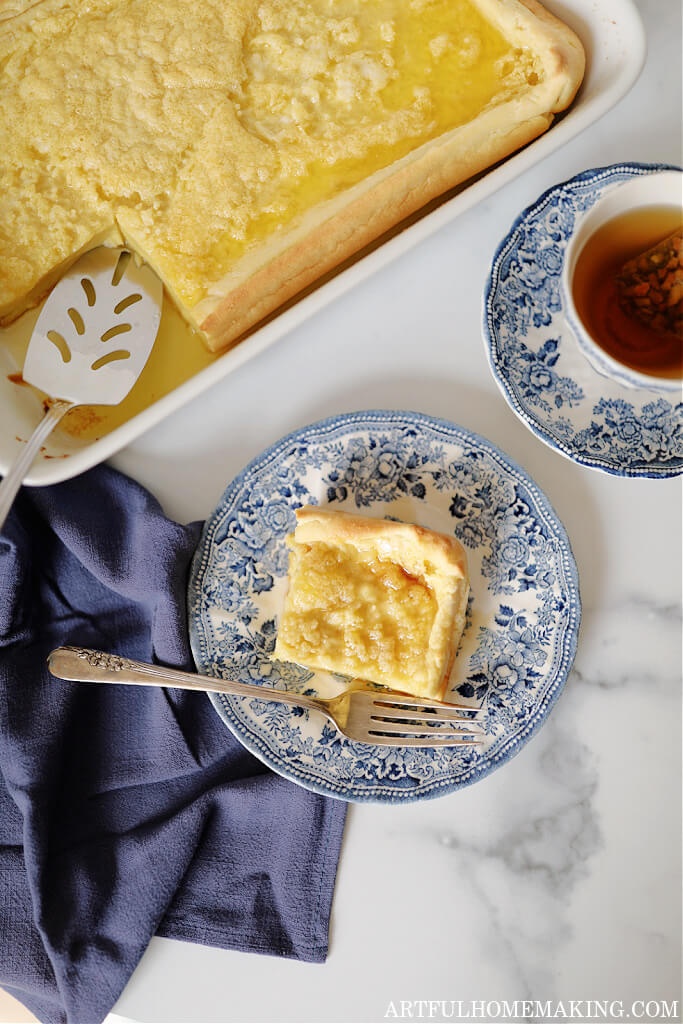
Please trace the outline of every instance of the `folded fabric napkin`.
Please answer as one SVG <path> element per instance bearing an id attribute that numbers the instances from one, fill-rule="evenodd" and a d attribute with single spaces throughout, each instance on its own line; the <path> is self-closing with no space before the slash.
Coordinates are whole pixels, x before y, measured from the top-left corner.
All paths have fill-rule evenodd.
<path id="1" fill-rule="evenodd" d="M 187 638 L 185 592 L 189 562 L 199 537 L 200 523 L 184 527 L 165 518 L 157 502 L 135 482 L 102 466 L 74 480 L 48 488 L 23 490 L 0 538 L 0 983 L 43 1021 L 94 1024 L 104 1018 L 120 994 L 153 934 L 318 962 L 326 958 L 330 907 L 345 813 L 344 803 L 319 797 L 271 773 L 240 745 L 219 719 L 205 695 L 151 688 L 73 684 L 56 680 L 46 671 L 45 657 L 56 645 L 74 643 L 178 667 L 193 667 Z"/>

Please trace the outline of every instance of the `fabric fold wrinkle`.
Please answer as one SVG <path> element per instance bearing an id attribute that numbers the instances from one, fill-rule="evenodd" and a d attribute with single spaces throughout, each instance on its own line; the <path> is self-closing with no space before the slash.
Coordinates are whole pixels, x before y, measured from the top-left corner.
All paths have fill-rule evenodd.
<path id="1" fill-rule="evenodd" d="M 156 501 L 142 487 L 108 467 L 100 467 L 69 482 L 44 489 L 23 489 L 0 539 L 0 983 L 46 1024 L 95 1024 L 107 1015 L 154 934 L 318 962 L 326 958 L 330 908 L 346 805 L 308 792 L 273 774 L 230 734 L 204 694 L 149 688 L 61 682 L 48 675 L 45 658 L 54 647 L 70 643 L 193 670 L 187 637 L 185 593 L 190 562 L 202 524 L 182 526 L 167 519 Z"/>

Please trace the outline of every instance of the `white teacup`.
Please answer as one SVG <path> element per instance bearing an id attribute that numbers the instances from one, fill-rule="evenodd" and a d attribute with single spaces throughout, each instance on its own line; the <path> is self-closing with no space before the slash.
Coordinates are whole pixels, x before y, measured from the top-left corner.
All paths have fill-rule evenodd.
<path id="1" fill-rule="evenodd" d="M 603 224 L 628 211 L 649 206 L 683 206 L 683 172 L 676 170 L 664 170 L 631 179 L 606 192 L 584 216 L 578 220 L 566 248 L 560 284 L 565 317 L 575 336 L 582 352 L 597 372 L 629 388 L 646 388 L 650 390 L 672 392 L 681 390 L 683 382 L 680 378 L 659 376 L 644 373 L 630 367 L 611 356 L 594 340 L 577 310 L 573 295 L 573 280 L 577 262 L 586 243 Z"/>

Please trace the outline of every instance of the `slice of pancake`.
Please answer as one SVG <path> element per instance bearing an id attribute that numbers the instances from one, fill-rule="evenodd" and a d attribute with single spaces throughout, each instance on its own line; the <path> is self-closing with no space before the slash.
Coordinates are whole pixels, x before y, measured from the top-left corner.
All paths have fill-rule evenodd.
<path id="1" fill-rule="evenodd" d="M 297 510 L 297 527 L 290 538 L 289 587 L 278 627 L 274 658 L 385 685 L 390 688 L 430 698 L 443 698 L 464 626 L 469 584 L 466 554 L 459 540 L 412 524 L 353 515 L 335 510 L 310 506 Z"/>

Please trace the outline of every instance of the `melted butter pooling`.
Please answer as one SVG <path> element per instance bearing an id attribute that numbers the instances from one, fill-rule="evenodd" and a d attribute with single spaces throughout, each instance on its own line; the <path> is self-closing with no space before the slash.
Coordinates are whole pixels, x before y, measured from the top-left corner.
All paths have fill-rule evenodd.
<path id="1" fill-rule="evenodd" d="M 409 680 L 424 669 L 424 659 L 437 610 L 437 599 L 426 582 L 408 573 L 398 564 L 368 551 L 360 551 L 349 546 L 320 543 L 295 546 L 292 552 L 295 567 L 288 611 L 280 624 L 282 639 L 306 665 L 317 666 L 323 651 L 325 667 L 335 666 L 348 675 L 368 674 L 372 677 Z"/>
<path id="2" fill-rule="evenodd" d="M 0 145 L 5 156 L 0 167 L 0 313 L 13 310 L 52 269 L 115 224 L 126 240 L 150 261 L 184 309 L 189 311 L 240 258 L 272 232 L 282 230 L 311 208 L 391 163 L 425 141 L 469 120 L 490 103 L 503 99 L 539 79 L 534 54 L 516 49 L 466 0 L 204 0 L 197 8 L 180 0 L 94 0 L 78 11 L 59 0 L 43 0 L 24 13 L 0 23 Z"/>

